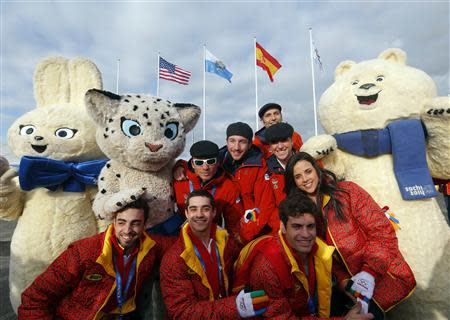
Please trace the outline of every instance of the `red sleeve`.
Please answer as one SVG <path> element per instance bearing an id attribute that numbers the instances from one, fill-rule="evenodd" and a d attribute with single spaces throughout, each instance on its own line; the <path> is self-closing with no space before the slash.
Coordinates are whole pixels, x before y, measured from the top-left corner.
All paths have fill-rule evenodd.
<path id="1" fill-rule="evenodd" d="M 236 185 L 234 188 L 229 188 L 227 195 L 225 200 L 227 204 L 225 208 L 223 213 L 227 230 L 236 238 L 239 234 L 239 230 L 240 226 L 239 224 L 240 220 L 244 213 L 244 208 L 242 202 L 240 198 L 240 193 L 239 189 Z"/>
<path id="2" fill-rule="evenodd" d="M 359 225 L 366 236 L 365 248 L 362 249 L 364 253 L 363 258 L 364 265 L 365 270 L 374 275 L 375 278 L 383 276 L 387 271 L 396 250 L 398 250 L 398 241 L 392 226 L 380 207 L 366 191 L 355 183 L 349 182 L 351 188 L 350 194 L 352 199 L 352 214 L 359 223 Z"/>
<path id="3" fill-rule="evenodd" d="M 195 296 L 193 284 L 191 278 L 193 276 L 188 274 L 188 269 L 181 257 L 172 249 L 163 258 L 160 271 L 162 295 L 166 306 L 169 319 L 240 319 L 235 300 L 236 296 L 229 297 L 214 301 L 204 300 L 200 300 Z"/>
<path id="4" fill-rule="evenodd" d="M 301 147 L 303 144 L 302 139 L 299 133 L 298 133 L 294 131 L 293 136 L 292 134 L 293 146 L 295 151 L 299 151 Z"/>
<path id="5" fill-rule="evenodd" d="M 240 235 L 243 240 L 247 242 L 255 238 L 269 222 L 273 220 L 272 217 L 278 214 L 275 204 L 276 204 L 275 197 L 269 179 L 266 180 L 265 174 L 267 167 L 263 167 L 259 168 L 257 177 L 254 186 L 253 193 L 255 200 L 255 205 L 260 211 L 256 221 L 250 221 L 245 224 L 244 217 L 241 217 L 241 224 Z"/>
<path id="6" fill-rule="evenodd" d="M 18 319 L 54 319 L 54 314 L 59 301 L 76 287 L 83 275 L 84 271 L 84 265 L 81 260 L 78 250 L 74 246 L 70 245 L 42 274 L 38 276 L 32 284 L 23 292 L 21 297 L 22 303 L 19 307 L 18 312 Z"/>

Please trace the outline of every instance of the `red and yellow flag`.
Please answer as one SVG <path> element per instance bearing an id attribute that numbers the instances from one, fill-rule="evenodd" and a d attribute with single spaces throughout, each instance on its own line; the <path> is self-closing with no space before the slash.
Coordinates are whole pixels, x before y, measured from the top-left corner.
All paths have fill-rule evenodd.
<path id="1" fill-rule="evenodd" d="M 264 70 L 266 71 L 269 77 L 271 82 L 273 82 L 273 75 L 281 68 L 281 64 L 264 49 L 261 45 L 256 42 L 256 64 Z"/>

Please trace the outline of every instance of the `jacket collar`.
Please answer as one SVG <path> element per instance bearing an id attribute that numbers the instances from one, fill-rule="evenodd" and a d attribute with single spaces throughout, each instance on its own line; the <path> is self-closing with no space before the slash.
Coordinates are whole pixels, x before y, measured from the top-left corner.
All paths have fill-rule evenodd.
<path id="1" fill-rule="evenodd" d="M 266 161 L 267 166 L 270 173 L 277 173 L 282 174 L 286 171 L 285 170 L 281 165 L 274 154 L 272 154 Z"/>
<path id="2" fill-rule="evenodd" d="M 317 249 L 314 254 L 314 263 L 316 275 L 317 288 L 319 304 L 319 316 L 324 317 L 329 317 L 330 309 L 331 289 L 331 281 L 332 255 L 335 249 L 333 246 L 329 246 L 319 238 L 317 236 L 316 241 Z M 280 229 L 278 233 L 284 251 L 291 265 L 291 272 L 301 283 L 303 287 L 307 292 L 309 298 L 309 289 L 308 280 L 305 274 L 300 269 L 297 262 L 283 236 L 283 235 Z"/>
<path id="3" fill-rule="evenodd" d="M 252 144 L 249 150 L 244 156 L 242 160 L 235 162 L 228 152 L 225 145 L 219 152 L 219 158 L 221 157 L 223 164 L 224 169 L 228 172 L 234 172 L 237 169 L 244 166 L 263 166 L 263 154 L 259 148 Z M 231 170 L 234 168 L 235 170 Z"/>
<path id="4" fill-rule="evenodd" d="M 259 137 L 260 141 L 264 144 L 268 144 L 267 143 L 265 136 L 266 127 L 264 125 L 262 128 L 255 132 L 255 136 L 258 137 Z"/>
<path id="5" fill-rule="evenodd" d="M 110 224 L 105 232 L 105 235 L 103 243 L 102 251 L 100 255 L 96 261 L 98 264 L 102 265 L 106 272 L 111 276 L 115 278 L 115 273 L 112 256 L 112 246 L 110 238 L 115 236 L 113 232 L 114 229 L 113 224 Z M 145 232 L 144 233 L 140 240 L 141 241 L 138 253 L 137 252 L 136 270 L 138 270 L 140 264 L 151 248 L 155 246 L 156 242 Z M 136 271 L 136 280 L 138 275 Z"/>
<path id="6" fill-rule="evenodd" d="M 184 244 L 185 250 L 181 253 L 180 257 L 184 260 L 186 264 L 192 271 L 200 276 L 202 284 L 208 289 L 209 293 L 209 300 L 212 301 L 214 300 L 214 296 L 213 291 L 209 283 L 205 272 L 200 262 L 195 253 L 193 244 L 188 234 L 188 229 L 189 225 L 187 222 L 182 228 L 180 237 Z M 225 288 L 225 292 L 229 292 L 228 291 L 229 284 L 225 266 L 224 255 L 225 248 L 228 238 L 228 234 L 226 230 L 221 228 L 217 226 L 215 234 L 214 239 L 218 247 L 222 269 L 224 284 Z"/>

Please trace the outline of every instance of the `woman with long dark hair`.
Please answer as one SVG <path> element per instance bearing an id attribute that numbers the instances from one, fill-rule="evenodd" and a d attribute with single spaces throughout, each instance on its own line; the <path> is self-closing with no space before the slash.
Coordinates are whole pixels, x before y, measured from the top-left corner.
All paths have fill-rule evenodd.
<path id="1" fill-rule="evenodd" d="M 288 197 L 295 193 L 309 198 L 314 201 L 321 212 L 320 218 L 317 222 L 317 235 L 331 245 L 335 246 L 340 257 L 352 278 L 341 280 L 340 286 L 345 287 L 348 292 L 352 293 L 363 306 L 364 313 L 369 310 L 380 319 L 384 318 L 384 313 L 409 296 L 415 287 L 414 275 L 398 249 L 398 244 L 394 229 L 380 207 L 365 190 L 355 183 L 348 181 L 338 181 L 335 175 L 330 171 L 320 167 L 311 155 L 304 152 L 299 152 L 290 158 L 285 170 L 285 192 Z"/>

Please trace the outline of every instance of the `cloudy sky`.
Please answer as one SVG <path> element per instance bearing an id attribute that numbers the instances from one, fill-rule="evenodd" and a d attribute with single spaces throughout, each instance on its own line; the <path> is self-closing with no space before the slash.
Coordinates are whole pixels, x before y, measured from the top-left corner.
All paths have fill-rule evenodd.
<path id="1" fill-rule="evenodd" d="M 103 75 L 104 89 L 115 92 L 117 59 L 120 59 L 119 92 L 156 94 L 157 74 L 157 54 L 193 73 L 190 85 L 184 86 L 161 80 L 160 95 L 172 101 L 203 105 L 203 43 L 215 55 L 221 59 L 234 74 L 231 84 L 212 74 L 207 74 L 206 102 L 207 114 L 206 137 L 222 146 L 225 140 L 225 128 L 230 122 L 245 121 L 255 128 L 255 97 L 254 38 L 283 65 L 272 84 L 263 70 L 258 70 L 258 95 L 259 105 L 272 101 L 280 103 L 283 107 L 284 118 L 300 132 L 305 140 L 314 134 L 313 103 L 308 28 L 312 27 L 314 40 L 324 65 L 324 72 L 316 71 L 316 95 L 319 100 L 321 94 L 333 81 L 335 67 L 343 60 L 361 61 L 377 57 L 379 53 L 390 47 L 399 47 L 408 53 L 408 64 L 426 71 L 436 82 L 439 95 L 447 95 L 449 91 L 449 1 L 219 1 L 214 2 L 192 1 L 9 1 L 1 0 L 1 129 L 1 154 L 16 162 L 7 146 L 6 131 L 15 119 L 35 107 L 32 84 L 34 68 L 41 59 L 51 55 L 61 55 L 67 57 L 84 56 L 94 61 Z M 189 134 L 187 147 L 195 140 L 201 139 L 203 128 L 201 119 L 193 136 Z"/>

